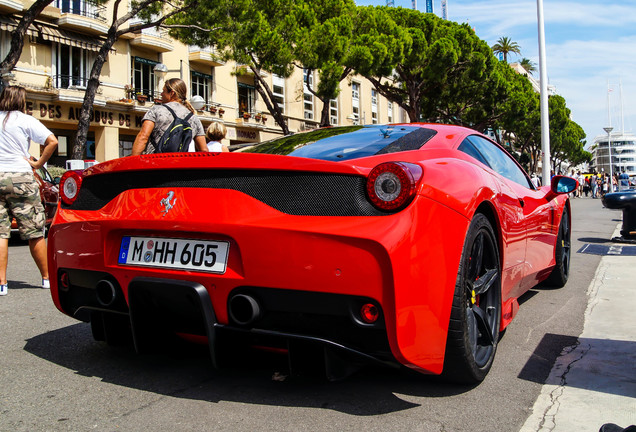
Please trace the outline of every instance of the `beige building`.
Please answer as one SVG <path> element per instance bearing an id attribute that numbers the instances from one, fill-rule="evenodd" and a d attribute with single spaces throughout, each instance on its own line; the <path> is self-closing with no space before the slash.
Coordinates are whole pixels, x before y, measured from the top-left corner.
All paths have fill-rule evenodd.
<path id="1" fill-rule="evenodd" d="M 281 135 L 281 129 L 274 121 L 255 88 L 253 75 L 234 73 L 242 66 L 217 60 L 213 49 L 188 46 L 170 38 L 166 33 L 151 29 L 126 34 L 115 43 L 102 70 L 100 86 L 94 102 L 94 113 L 89 132 L 86 158 L 102 161 L 129 155 L 144 114 L 159 96 L 165 79 L 181 77 L 190 89 L 190 98 L 201 96 L 203 108 L 196 113 L 205 128 L 213 122 L 223 122 L 229 130 L 225 145 L 265 141 Z M 59 138 L 60 144 L 51 164 L 63 166 L 71 151 L 86 83 L 94 59 L 109 26 L 106 19 L 112 12 L 112 1 L 103 7 L 84 0 L 54 0 L 29 28 L 20 59 L 10 75 L 4 77 L 11 83 L 25 86 L 28 92 L 27 112 L 42 121 Z M 370 124 L 408 121 L 404 111 L 378 94 L 365 78 L 352 76 L 342 82 L 340 95 L 330 103 L 330 122 L 334 125 Z M 308 92 L 302 70 L 298 69 L 287 79 L 269 74 L 264 75 L 282 108 L 290 130 L 294 132 L 316 128 L 320 119 L 322 103 Z M 0 0 L 0 57 L 4 58 L 9 50 L 11 34 L 30 2 L 22 0 Z M 313 75 L 311 85 L 317 84 L 318 76 Z"/>

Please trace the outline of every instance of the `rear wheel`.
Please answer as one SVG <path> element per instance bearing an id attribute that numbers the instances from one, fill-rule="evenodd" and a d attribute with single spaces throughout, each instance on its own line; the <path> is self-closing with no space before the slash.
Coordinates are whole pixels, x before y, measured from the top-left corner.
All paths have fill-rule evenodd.
<path id="1" fill-rule="evenodd" d="M 481 382 L 486 376 L 492 365 L 498 341 L 501 310 L 501 283 L 499 253 L 496 238 L 489 220 L 482 214 L 477 214 L 471 222 L 466 236 L 457 278 L 451 313 L 443 374 L 445 378 L 452 381 L 470 384 Z"/>
<path id="2" fill-rule="evenodd" d="M 567 209 L 565 209 L 562 216 L 559 228 L 555 249 L 555 258 L 556 264 L 550 275 L 546 280 L 544 284 L 548 286 L 559 288 L 564 286 L 567 282 L 569 277 L 570 258 L 571 250 L 571 232 L 569 216 Z"/>

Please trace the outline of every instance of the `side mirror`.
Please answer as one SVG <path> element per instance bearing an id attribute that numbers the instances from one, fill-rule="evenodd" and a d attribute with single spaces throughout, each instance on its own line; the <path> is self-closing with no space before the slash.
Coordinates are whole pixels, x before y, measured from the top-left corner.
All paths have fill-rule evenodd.
<path id="1" fill-rule="evenodd" d="M 578 181 L 573 178 L 565 176 L 555 175 L 551 181 L 551 188 L 546 196 L 546 200 L 550 201 L 558 195 L 562 194 L 566 194 L 574 191 L 578 186 Z"/>
<path id="2" fill-rule="evenodd" d="M 60 184 L 61 178 L 60 176 L 56 176 L 53 180 L 54 184 L 58 185 Z"/>
<path id="3" fill-rule="evenodd" d="M 563 176 L 554 176 L 551 181 L 551 191 L 556 194 L 560 194 L 573 192 L 578 186 L 578 181 L 574 178 Z"/>

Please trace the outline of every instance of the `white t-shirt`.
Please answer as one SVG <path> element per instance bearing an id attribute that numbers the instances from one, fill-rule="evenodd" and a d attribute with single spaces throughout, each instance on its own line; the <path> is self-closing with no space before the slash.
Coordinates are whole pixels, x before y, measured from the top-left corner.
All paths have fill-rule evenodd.
<path id="1" fill-rule="evenodd" d="M 30 140 L 42 145 L 51 134 L 53 133 L 38 120 L 30 115 L 17 111 L 5 112 L 7 111 L 0 111 L 0 172 L 31 172 L 32 168 L 30 164 L 23 158 L 30 157 L 29 151 Z M 9 115 L 6 125 L 3 128 L 4 121 L 7 115 Z"/>
<path id="2" fill-rule="evenodd" d="M 211 141 L 207 143 L 208 151 L 211 152 L 222 152 L 222 144 L 218 141 Z"/>
<path id="3" fill-rule="evenodd" d="M 211 141 L 207 143 L 208 151 L 209 152 L 222 152 L 222 145 L 220 142 L 216 141 Z M 195 146 L 195 145 L 194 141 L 192 141 L 189 147 L 189 152 L 193 152 L 198 151 Z"/>

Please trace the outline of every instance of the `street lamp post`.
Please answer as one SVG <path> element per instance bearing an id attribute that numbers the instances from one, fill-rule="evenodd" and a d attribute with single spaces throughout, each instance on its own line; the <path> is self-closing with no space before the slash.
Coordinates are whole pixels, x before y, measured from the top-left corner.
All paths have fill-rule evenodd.
<path id="1" fill-rule="evenodd" d="M 611 132 L 614 128 L 610 126 L 609 127 L 605 127 L 603 128 L 608 135 L 608 143 L 609 165 L 609 169 L 610 177 L 609 181 L 608 190 L 613 193 L 613 172 L 612 163 L 611 142 Z"/>
<path id="2" fill-rule="evenodd" d="M 549 185 L 551 180 L 550 163 L 550 146 L 549 123 L 549 108 L 547 86 L 548 85 L 545 46 L 545 34 L 544 25 L 543 0 L 537 0 L 538 35 L 539 49 L 540 85 L 540 110 L 541 130 L 542 164 L 542 177 L 543 185 Z"/>

